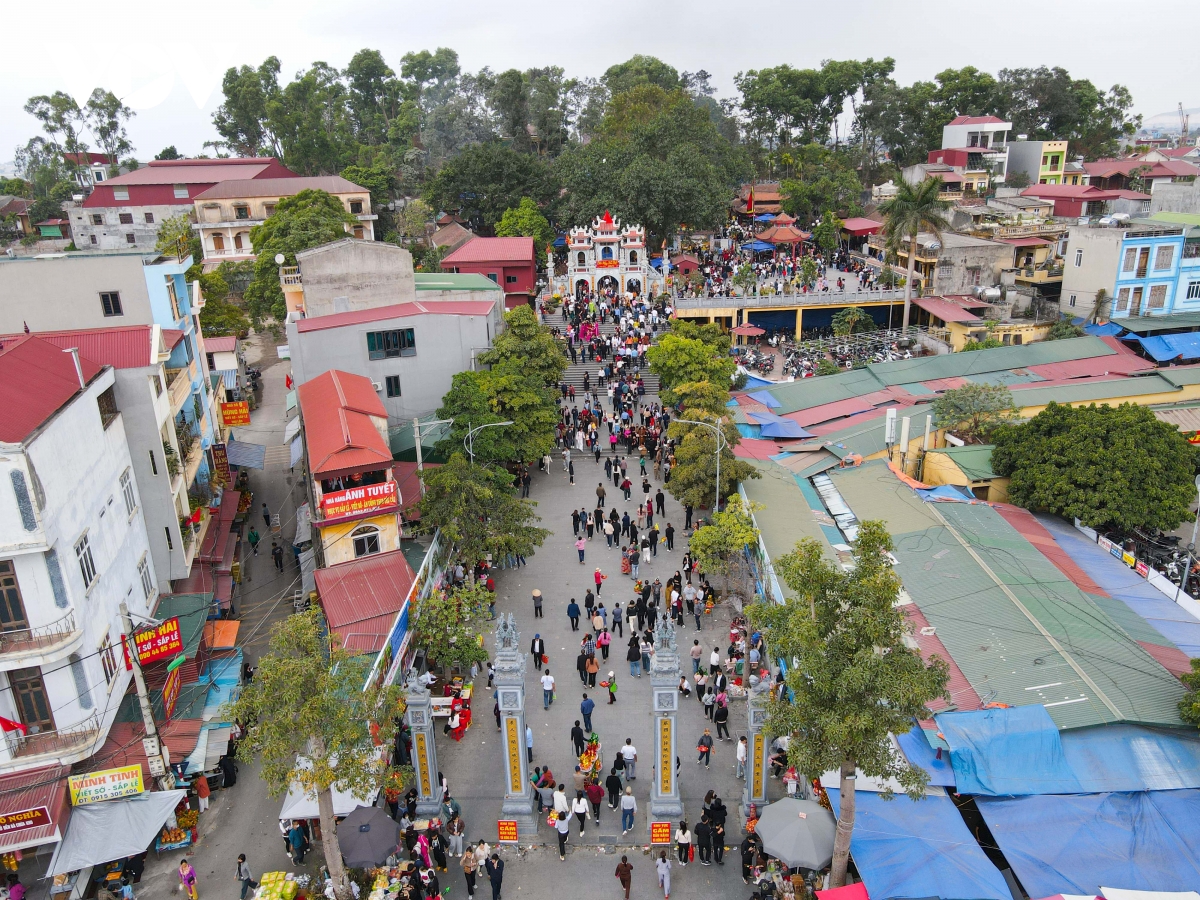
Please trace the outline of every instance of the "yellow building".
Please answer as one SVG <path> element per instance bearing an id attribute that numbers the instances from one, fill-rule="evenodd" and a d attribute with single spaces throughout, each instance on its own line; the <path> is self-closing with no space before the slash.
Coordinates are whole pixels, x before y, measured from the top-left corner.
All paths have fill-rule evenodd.
<path id="1" fill-rule="evenodd" d="M 925 454 L 922 466 L 921 480 L 930 486 L 953 485 L 968 487 L 977 499 L 993 502 L 1007 502 L 1009 478 L 997 476 L 991 469 L 992 445 L 949 446 L 930 450 Z"/>
<path id="2" fill-rule="evenodd" d="M 372 212 L 370 191 L 339 176 L 271 178 L 220 182 L 196 196 L 194 202 L 196 223 L 193 227 L 199 234 L 203 248 L 204 271 L 210 271 L 222 262 L 254 259 L 255 253 L 250 237 L 250 229 L 261 224 L 274 213 L 280 200 L 306 190 L 322 190 L 337 198 L 354 221 L 345 225 L 346 232 L 355 238 L 375 240 L 374 221 L 379 217 Z"/>

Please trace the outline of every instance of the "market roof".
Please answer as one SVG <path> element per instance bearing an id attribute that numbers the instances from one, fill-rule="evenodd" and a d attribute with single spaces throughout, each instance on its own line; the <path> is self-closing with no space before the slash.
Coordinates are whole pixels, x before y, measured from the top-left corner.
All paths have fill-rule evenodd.
<path id="1" fill-rule="evenodd" d="M 912 303 L 937 318 L 945 322 L 970 323 L 982 321 L 980 317 L 966 310 L 960 305 L 938 297 L 917 297 L 912 299 Z"/>
<path id="2" fill-rule="evenodd" d="M 536 258 L 536 250 L 533 237 L 476 237 L 443 258 L 441 262 L 441 266 L 454 266 L 466 263 L 478 263 L 511 262 L 516 263 L 533 262 Z"/>
<path id="3" fill-rule="evenodd" d="M 318 570 L 315 574 L 317 590 L 330 630 L 346 641 L 351 641 L 358 652 L 376 652 L 384 646 L 396 615 L 403 606 L 416 576 L 402 551 L 396 550 L 372 555 Z"/>
<path id="4" fill-rule="evenodd" d="M 456 300 L 436 301 L 411 301 L 387 306 L 375 307 L 302 319 L 297 322 L 297 330 L 301 334 L 351 325 L 426 315 L 462 316 L 481 316 L 490 314 L 496 301 L 486 300 Z M 460 289 L 472 290 L 477 288 L 469 287 Z M 491 284 L 490 279 L 483 278 Z"/>
<path id="5" fill-rule="evenodd" d="M 842 221 L 842 229 L 855 236 L 872 234 L 877 232 L 883 227 L 883 223 L 868 218 L 860 217 L 850 217 Z"/>
<path id="6" fill-rule="evenodd" d="M 192 198 L 200 202 L 213 200 L 267 197 L 280 197 L 293 196 L 304 190 L 320 190 L 331 194 L 348 193 L 368 193 L 367 189 L 339 176 L 257 178 L 221 181 Z"/>
<path id="7" fill-rule="evenodd" d="M 475 290 L 502 291 L 501 287 L 495 282 L 483 275 L 476 273 L 449 273 L 443 272 L 433 273 L 415 272 L 414 277 L 416 291 L 468 291 Z"/>
<path id="8" fill-rule="evenodd" d="M 369 378 L 336 370 L 330 370 L 299 386 L 299 396 L 311 473 L 317 477 L 343 471 L 381 468 L 391 463 L 392 456 L 388 443 L 377 426 L 376 420 L 382 420 L 386 429 L 386 411 Z"/>
<path id="9" fill-rule="evenodd" d="M 1160 316 L 1138 316 L 1113 319 L 1113 323 L 1120 325 L 1129 331 L 1141 335 L 1173 330 L 1191 330 L 1200 328 L 1200 312 L 1186 312 Z"/>
<path id="10" fill-rule="evenodd" d="M 946 455 L 971 481 L 990 480 L 997 477 L 992 468 L 991 459 L 994 448 L 992 445 L 967 445 L 960 447 L 949 446 L 939 449 L 931 449 L 927 452 Z"/>
<path id="11" fill-rule="evenodd" d="M 34 335 L 22 335 L 0 346 L 0 407 L 4 412 L 0 419 L 0 441 L 18 443 L 23 441 L 64 407 L 82 390 L 72 357 L 55 344 Z M 102 371 L 102 366 L 81 354 L 80 361 L 84 381 L 88 383 Z"/>

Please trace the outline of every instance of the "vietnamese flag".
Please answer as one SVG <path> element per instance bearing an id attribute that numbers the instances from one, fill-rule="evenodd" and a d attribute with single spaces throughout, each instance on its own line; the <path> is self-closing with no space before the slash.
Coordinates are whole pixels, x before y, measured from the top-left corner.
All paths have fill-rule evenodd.
<path id="1" fill-rule="evenodd" d="M 754 211 L 754 193 L 753 186 L 751 186 L 748 197 L 746 207 L 746 213 L 751 215 Z"/>
<path id="2" fill-rule="evenodd" d="M 27 727 L 23 724 L 0 716 L 0 728 L 5 732 L 20 731 L 23 735 L 27 735 Z"/>
<path id="3" fill-rule="evenodd" d="M 285 377 L 285 385 L 288 390 L 291 390 L 294 386 L 294 382 L 292 377 L 290 373 Z"/>

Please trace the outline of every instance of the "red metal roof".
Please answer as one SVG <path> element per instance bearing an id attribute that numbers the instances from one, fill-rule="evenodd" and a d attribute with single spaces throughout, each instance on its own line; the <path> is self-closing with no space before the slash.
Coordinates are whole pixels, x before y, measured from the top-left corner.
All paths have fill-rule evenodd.
<path id="1" fill-rule="evenodd" d="M 912 298 L 913 304 L 945 322 L 971 323 L 981 321 L 980 317 L 968 311 L 956 303 L 937 297 Z"/>
<path id="2" fill-rule="evenodd" d="M 767 460 L 780 453 L 780 447 L 772 440 L 742 438 L 733 449 L 734 455 L 741 458 L 760 460 Z"/>
<path id="3" fill-rule="evenodd" d="M 1178 176 L 1183 177 L 1200 175 L 1200 168 L 1184 160 L 1169 160 L 1158 162 L 1150 162 L 1136 158 L 1098 160 L 1093 162 L 1085 162 L 1082 166 L 1089 176 L 1105 178 L 1118 174 L 1128 176 L 1134 169 L 1149 167 L 1149 171 L 1145 177 L 1153 179 Z"/>
<path id="4" fill-rule="evenodd" d="M 443 267 L 454 266 L 463 263 L 486 263 L 495 262 L 532 263 L 536 265 L 536 251 L 533 237 L 475 237 L 444 258 L 441 263 Z"/>
<path id="5" fill-rule="evenodd" d="M 863 217 L 851 217 L 843 220 L 842 229 L 855 236 L 868 235 L 876 233 L 883 227 L 883 223 Z"/>
<path id="6" fill-rule="evenodd" d="M 50 823 L 34 829 L 12 832 L 0 838 L 0 852 L 36 846 L 54 839 L 56 832 L 63 835 L 70 811 L 67 788 L 67 777 L 70 773 L 70 767 L 52 765 L 0 776 L 0 815 L 8 815 L 45 806 L 50 816 Z"/>
<path id="7" fill-rule="evenodd" d="M 416 576 L 401 550 L 364 557 L 330 567 L 316 570 L 315 577 L 318 595 L 331 630 L 359 652 L 376 652 L 383 647 L 395 617 L 401 608 Z"/>
<path id="8" fill-rule="evenodd" d="M 52 343 L 32 335 L 22 335 L 0 347 L 0 407 L 3 411 L 0 421 L 0 441 L 18 443 L 24 440 L 80 392 L 81 388 L 71 355 Z M 89 382 L 102 370 L 102 366 L 81 355 L 80 363 L 85 381 Z"/>
<path id="9" fill-rule="evenodd" d="M 156 354 L 150 343 L 153 325 L 133 325 L 107 328 L 46 332 L 34 332 L 33 336 L 50 343 L 62 350 L 72 347 L 78 348 L 82 356 L 102 365 L 109 365 L 118 369 L 146 367 L 157 364 Z M 23 336 L 23 334 L 0 335 L 0 345 Z"/>
<path id="10" fill-rule="evenodd" d="M 1042 185 L 1038 184 L 1025 189 L 1021 192 L 1021 196 L 1033 197 L 1046 200 L 1061 199 L 1100 200 L 1117 199 L 1117 194 L 1112 191 L 1106 191 L 1091 185 Z"/>
<path id="11" fill-rule="evenodd" d="M 955 118 L 948 124 L 952 126 L 963 125 L 1004 124 L 1009 124 L 1004 120 L 991 115 L 983 116 L 967 116 L 963 115 Z"/>
<path id="12" fill-rule="evenodd" d="M 393 458 L 388 444 L 375 425 L 374 418 L 386 419 L 386 410 L 368 378 L 335 370 L 331 370 L 301 385 L 298 390 L 311 472 L 318 476 L 351 470 L 364 470 L 389 466 Z"/>
<path id="13" fill-rule="evenodd" d="M 148 166 L 96 185 L 91 194 L 82 204 L 82 208 L 103 208 L 154 205 L 177 206 L 191 206 L 195 197 L 223 181 L 263 178 L 277 178 L 298 177 L 274 158 L 247 159 L 152 161 Z M 120 201 L 114 196 L 113 187 L 128 187 L 129 199 Z M 176 183 L 187 186 L 188 196 L 183 198 L 173 196 Z"/>
<path id="14" fill-rule="evenodd" d="M 472 316 L 490 314 L 496 301 L 459 301 L 449 300 L 424 303 L 416 301 L 303 319 L 297 323 L 298 333 L 305 333 L 349 325 L 426 315 Z"/>
<path id="15" fill-rule="evenodd" d="M 111 159 L 107 154 L 92 152 L 64 152 L 62 156 L 64 160 L 75 163 L 76 165 L 99 164 L 109 164 Z"/>
<path id="16" fill-rule="evenodd" d="M 839 401 L 835 401 L 784 415 L 783 417 L 792 420 L 805 427 L 822 423 L 841 419 L 868 411 L 874 408 L 874 404 L 862 398 L 851 398 Z"/>
<path id="17" fill-rule="evenodd" d="M 1008 244 L 1017 247 L 1038 246 L 1049 245 L 1053 243 L 1044 239 L 1030 236 L 1031 237 L 1003 238 L 995 238 L 996 242 Z"/>
<path id="18" fill-rule="evenodd" d="M 129 765 L 142 765 L 144 783 L 149 784 L 151 779 L 142 739 L 145 735 L 145 728 L 142 721 L 134 722 L 115 722 L 110 729 L 108 738 L 89 763 L 94 769 L 113 768 Z M 169 750 L 171 761 L 182 761 L 195 750 L 203 723 L 201 719 L 176 719 L 166 723 L 159 723 L 157 730 L 161 740 Z"/>
<path id="19" fill-rule="evenodd" d="M 393 478 L 397 484 L 397 491 L 402 505 L 401 510 L 405 519 L 411 522 L 419 520 L 420 516 L 417 504 L 422 496 L 416 461 L 395 461 L 392 466 Z M 429 469 L 440 467 L 439 463 L 423 462 L 424 468 Z"/>
<path id="20" fill-rule="evenodd" d="M 278 197 L 293 196 L 301 191 L 310 189 L 321 190 L 332 194 L 343 193 L 367 193 L 366 189 L 340 176 L 290 177 L 265 177 L 221 181 L 195 197 L 198 201 L 263 197 Z"/>
<path id="21" fill-rule="evenodd" d="M 1098 356 L 1061 362 L 1030 366 L 1027 370 L 1048 380 L 1055 381 L 1085 377 L 1100 377 L 1108 375 L 1129 375 L 1137 372 L 1153 370 L 1157 367 L 1154 362 L 1137 355 L 1126 344 L 1115 337 L 1105 336 L 1100 339 L 1118 352 L 1114 355 Z M 1028 386 L 1041 386 L 1045 383 L 1034 382 Z"/>
<path id="22" fill-rule="evenodd" d="M 203 341 L 203 348 L 205 352 L 235 352 L 238 344 L 238 338 L 235 336 L 221 336 L 223 337 L 205 338 Z"/>
<path id="23" fill-rule="evenodd" d="M 162 335 L 164 343 L 168 349 L 172 349 L 177 346 L 184 336 L 184 331 L 176 329 L 162 329 Z"/>

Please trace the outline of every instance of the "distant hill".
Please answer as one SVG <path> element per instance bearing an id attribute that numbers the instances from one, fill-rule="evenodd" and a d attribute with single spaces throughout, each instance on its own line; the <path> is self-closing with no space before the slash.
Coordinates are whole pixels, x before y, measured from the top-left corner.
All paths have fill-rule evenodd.
<path id="1" fill-rule="evenodd" d="M 1180 130 L 1178 111 L 1174 110 L 1145 118 L 1143 122 L 1143 130 L 1177 134 Z M 1194 107 L 1184 109 L 1185 114 L 1189 116 L 1189 131 L 1195 133 L 1200 130 L 1200 107 Z"/>

